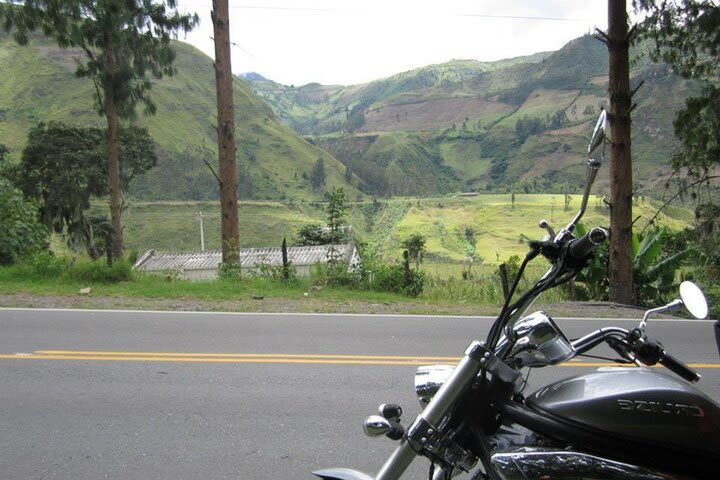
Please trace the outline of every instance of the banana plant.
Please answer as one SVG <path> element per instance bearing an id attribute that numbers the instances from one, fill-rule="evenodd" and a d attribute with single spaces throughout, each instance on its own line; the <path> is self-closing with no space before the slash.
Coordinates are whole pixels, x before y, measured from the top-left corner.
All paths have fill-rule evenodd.
<path id="1" fill-rule="evenodd" d="M 632 237 L 633 293 L 633 300 L 636 305 L 656 305 L 664 302 L 676 292 L 676 274 L 683 259 L 693 249 L 689 248 L 668 256 L 664 251 L 666 232 L 663 228 L 641 234 L 633 233 Z M 576 284 L 583 296 L 589 299 L 602 300 L 607 300 L 609 287 L 608 270 L 608 250 L 607 245 L 601 245 L 596 250 L 588 266 L 576 278 Z M 576 231 L 578 236 L 584 235 L 585 227 L 579 224 Z"/>
<path id="2" fill-rule="evenodd" d="M 654 305 L 664 302 L 676 292 L 676 273 L 680 266 L 683 259 L 692 249 L 688 248 L 669 256 L 663 255 L 663 249 L 666 233 L 662 228 L 641 235 L 634 233 L 632 238 L 633 268 L 633 297 L 636 304 L 643 305 Z"/>

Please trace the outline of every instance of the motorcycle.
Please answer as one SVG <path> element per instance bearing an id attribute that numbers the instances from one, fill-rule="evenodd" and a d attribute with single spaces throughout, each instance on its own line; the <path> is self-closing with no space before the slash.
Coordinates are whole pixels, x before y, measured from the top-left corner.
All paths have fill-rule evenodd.
<path id="1" fill-rule="evenodd" d="M 396 404 L 382 404 L 378 415 L 371 415 L 363 425 L 368 436 L 386 436 L 400 443 L 374 478 L 351 469 L 333 468 L 312 472 L 324 480 L 398 480 L 418 456 L 430 459 L 429 479 L 442 480 L 466 473 L 474 479 L 503 480 L 556 480 L 561 479 L 664 480 L 720 478 L 720 405 L 689 384 L 699 380 L 701 375 L 666 351 L 661 343 L 648 336 L 646 326 L 652 315 L 685 307 L 693 316 L 704 319 L 709 311 L 702 291 L 689 281 L 680 285 L 680 298 L 664 306 L 648 310 L 637 328 L 603 327 L 575 340 L 569 340 L 550 316 L 543 312 L 524 314 L 543 292 L 569 281 L 586 266 L 595 248 L 607 239 L 608 231 L 597 226 L 578 239 L 573 233 L 586 210 L 590 191 L 605 155 L 593 155 L 602 144 L 604 149 L 607 118 L 605 110 L 598 119 L 588 147 L 587 180 L 580 209 L 571 222 L 557 233 L 544 221 L 539 225 L 548 231 L 543 240 L 532 242 L 503 306 L 484 342 L 473 341 L 456 367 L 439 365 L 419 368 L 415 376 L 415 390 L 424 409 L 407 429 L 401 424 L 402 409 Z M 608 367 L 553 383 L 525 396 L 523 371 L 568 361 L 604 344 L 620 357 L 610 359 L 633 367 Z M 527 263 L 542 255 L 552 266 L 533 286 L 513 300 Z M 684 380 L 648 366 L 660 364 Z"/>

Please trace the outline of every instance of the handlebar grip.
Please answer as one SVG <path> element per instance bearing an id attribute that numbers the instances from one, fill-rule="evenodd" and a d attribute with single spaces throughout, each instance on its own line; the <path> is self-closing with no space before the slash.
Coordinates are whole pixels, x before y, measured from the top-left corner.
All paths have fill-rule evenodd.
<path id="1" fill-rule="evenodd" d="M 575 239 L 569 247 L 568 252 L 570 256 L 577 260 L 583 260 L 589 256 L 597 246 L 604 242 L 608 236 L 608 232 L 604 229 L 600 227 L 595 227 L 579 239 Z"/>
<path id="2" fill-rule="evenodd" d="M 660 363 L 667 368 L 684 379 L 691 382 L 697 382 L 701 378 L 700 374 L 685 364 L 684 362 L 665 352 L 662 358 L 659 362 Z"/>

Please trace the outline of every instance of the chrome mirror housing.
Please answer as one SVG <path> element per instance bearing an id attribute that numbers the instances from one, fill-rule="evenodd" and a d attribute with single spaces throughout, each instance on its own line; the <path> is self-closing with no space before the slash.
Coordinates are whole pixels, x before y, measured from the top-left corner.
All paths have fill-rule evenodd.
<path id="1" fill-rule="evenodd" d="M 511 348 L 508 355 L 509 364 L 515 363 L 518 367 L 540 367 L 556 364 L 574 357 L 575 351 L 573 346 L 551 318 L 542 312 L 536 312 L 528 316 L 522 318 L 513 325 L 512 332 L 513 339 Z"/>

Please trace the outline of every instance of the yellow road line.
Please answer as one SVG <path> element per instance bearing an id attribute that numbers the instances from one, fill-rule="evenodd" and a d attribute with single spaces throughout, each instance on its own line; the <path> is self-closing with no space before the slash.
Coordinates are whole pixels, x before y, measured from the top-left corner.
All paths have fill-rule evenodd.
<path id="1" fill-rule="evenodd" d="M 191 358 L 195 357 L 210 358 L 231 358 L 235 359 L 254 358 L 266 358 L 270 359 L 277 358 L 300 359 L 333 359 L 350 360 L 417 361 L 435 362 L 442 361 L 457 363 L 461 357 L 437 357 L 415 356 L 382 356 L 330 354 L 273 354 L 251 353 L 187 353 L 165 352 L 125 352 L 103 351 L 74 351 L 52 350 L 38 350 L 33 354 L 42 355 L 57 355 L 90 356 L 96 357 L 101 356 L 126 356 L 133 357 L 137 356 L 148 357 L 166 357 Z"/>
<path id="2" fill-rule="evenodd" d="M 190 353 L 168 352 L 128 352 L 94 351 L 39 350 L 32 353 L 0 354 L 0 359 L 27 360 L 63 360 L 86 361 L 149 362 L 208 363 L 284 364 L 366 365 L 417 366 L 438 363 L 456 364 L 460 357 L 383 356 L 314 354 L 262 354 L 240 353 Z M 586 362 L 576 359 L 557 365 L 561 367 L 582 368 L 624 366 L 608 362 Z M 697 369 L 720 369 L 720 363 L 692 363 L 688 366 Z"/>
<path id="3" fill-rule="evenodd" d="M 253 357 L 253 356 L 238 358 L 195 356 L 184 357 L 176 356 L 122 356 L 102 355 L 98 356 L 84 355 L 40 355 L 34 354 L 8 355 L 0 355 L 0 359 L 43 360 L 105 361 L 130 362 L 167 362 L 190 363 L 237 363 L 260 364 L 315 364 L 338 365 L 412 365 L 419 366 L 429 364 L 428 360 L 419 359 L 397 360 L 375 360 L 327 358 L 328 359 L 289 357 L 285 356 L 267 357 Z"/>

